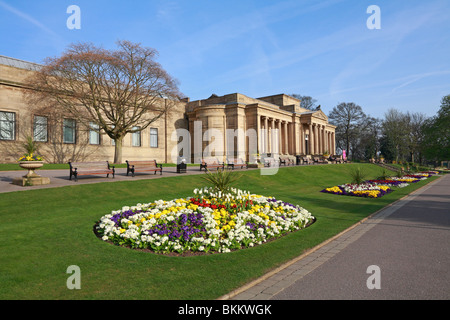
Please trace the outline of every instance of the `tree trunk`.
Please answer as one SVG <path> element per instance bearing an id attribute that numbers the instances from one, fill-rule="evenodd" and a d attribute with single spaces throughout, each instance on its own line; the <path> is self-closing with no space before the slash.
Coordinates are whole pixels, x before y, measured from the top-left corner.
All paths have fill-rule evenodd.
<path id="1" fill-rule="evenodd" d="M 121 164 L 122 162 L 122 148 L 123 138 L 121 137 L 122 138 L 117 138 L 115 141 L 115 146 L 114 163 L 117 164 Z"/>

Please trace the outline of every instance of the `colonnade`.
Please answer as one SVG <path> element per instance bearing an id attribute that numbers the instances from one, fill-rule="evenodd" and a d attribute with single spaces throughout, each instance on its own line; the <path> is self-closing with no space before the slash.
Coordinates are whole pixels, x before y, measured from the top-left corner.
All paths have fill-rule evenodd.
<path id="1" fill-rule="evenodd" d="M 297 154 L 310 155 L 321 155 L 327 152 L 330 154 L 335 154 L 335 132 L 327 129 L 326 124 L 314 123 L 311 122 L 306 124 L 299 122 L 295 123 L 290 121 L 263 116 L 257 116 L 258 140 L 258 149 L 260 153 L 273 153 L 297 155 Z"/>
<path id="2" fill-rule="evenodd" d="M 329 154 L 335 154 L 335 132 L 326 129 L 326 125 L 322 124 L 314 123 L 308 123 L 309 129 L 308 141 L 309 149 L 307 153 L 313 155 L 318 154 L 320 155 L 326 152 Z"/>

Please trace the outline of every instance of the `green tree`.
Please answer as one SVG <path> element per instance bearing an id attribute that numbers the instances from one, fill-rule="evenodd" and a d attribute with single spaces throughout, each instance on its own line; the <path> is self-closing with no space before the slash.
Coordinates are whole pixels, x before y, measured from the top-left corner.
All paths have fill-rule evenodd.
<path id="1" fill-rule="evenodd" d="M 422 150 L 425 157 L 429 160 L 437 161 L 450 160 L 450 95 L 442 97 L 440 109 L 437 114 L 437 115 L 427 120 L 423 126 L 423 135 Z"/>

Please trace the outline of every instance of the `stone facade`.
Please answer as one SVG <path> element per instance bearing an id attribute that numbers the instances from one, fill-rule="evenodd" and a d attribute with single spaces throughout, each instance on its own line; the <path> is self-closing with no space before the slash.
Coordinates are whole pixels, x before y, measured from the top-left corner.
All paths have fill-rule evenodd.
<path id="1" fill-rule="evenodd" d="M 201 124 L 203 138 L 201 151 L 214 142 L 215 146 L 212 156 L 223 157 L 238 157 L 250 162 L 253 155 L 272 154 L 297 155 L 312 155 L 335 154 L 335 126 L 329 124 L 327 116 L 320 110 L 312 111 L 300 107 L 300 100 L 284 94 L 258 98 L 251 98 L 239 93 L 235 93 L 219 97 L 214 95 L 207 99 L 189 102 L 186 109 L 189 121 L 189 126 L 192 138 L 194 134 L 196 122 Z M 196 163 L 201 156 L 200 149 L 193 146 L 193 158 Z M 214 134 L 214 141 L 210 138 Z"/>
<path id="2" fill-rule="evenodd" d="M 212 95 L 209 99 L 193 101 L 185 100 L 177 101 L 171 112 L 154 122 L 138 136 L 130 134 L 125 137 L 123 144 L 123 160 L 156 160 L 161 163 L 175 162 L 182 150 L 180 141 L 189 142 L 187 160 L 197 163 L 205 154 L 223 158 L 238 157 L 250 162 L 253 155 L 272 154 L 301 155 L 321 155 L 327 152 L 331 154 L 335 154 L 335 126 L 329 124 L 326 116 L 321 110 L 311 111 L 300 107 L 300 100 L 282 94 L 255 99 L 238 93 L 221 96 Z M 103 160 L 114 161 L 114 142 L 105 134 L 94 135 L 89 128 L 84 128 L 61 115 L 55 120 L 55 115 L 38 113 L 26 101 L 23 94 L 29 89 L 24 86 L 24 80 L 40 66 L 36 64 L 0 56 L 0 130 L 0 163 L 15 162 L 24 151 L 21 145 L 27 135 L 36 135 L 36 127 L 45 128 L 40 140 L 40 152 L 47 162 L 63 163 L 70 161 L 84 161 Z M 74 132 L 73 140 L 67 141 L 67 130 Z M 168 103 L 162 99 L 160 103 Z"/>
<path id="3" fill-rule="evenodd" d="M 48 163 L 66 163 L 70 161 L 86 161 L 105 160 L 113 162 L 114 158 L 114 142 L 104 133 L 94 137 L 94 142 L 89 129 L 75 122 L 75 136 L 73 142 L 64 141 L 63 133 L 64 115 L 57 119 L 51 114 L 45 114 L 37 113 L 27 102 L 25 96 L 26 88 L 23 83 L 26 78 L 40 66 L 35 64 L 10 58 L 0 56 L 0 127 L 3 123 L 3 137 L 0 132 L 0 163 L 12 163 L 17 161 L 18 157 L 24 153 L 22 145 L 27 135 L 33 135 L 37 116 L 47 122 L 44 141 L 39 143 L 39 152 Z M 181 101 L 176 103 L 174 108 L 166 115 L 164 115 L 141 132 L 139 136 L 126 135 L 123 142 L 123 160 L 156 160 L 161 163 L 171 162 L 171 152 L 177 145 L 177 141 L 171 141 L 172 133 L 180 128 L 187 128 L 187 122 L 184 118 L 185 110 L 185 102 Z M 12 120 L 13 133 L 5 132 L 10 128 L 6 120 Z M 162 98 L 160 103 L 166 103 Z"/>

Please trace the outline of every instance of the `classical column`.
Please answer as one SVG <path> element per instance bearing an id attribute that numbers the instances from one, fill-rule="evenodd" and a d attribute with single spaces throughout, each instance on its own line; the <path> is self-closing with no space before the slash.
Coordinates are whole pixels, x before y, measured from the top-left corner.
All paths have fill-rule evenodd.
<path id="1" fill-rule="evenodd" d="M 278 145 L 277 147 L 277 151 L 280 155 L 282 152 L 282 141 L 281 124 L 281 120 L 278 120 L 277 123 L 277 139 Z"/>
<path id="2" fill-rule="evenodd" d="M 264 135 L 264 148 L 263 153 L 268 153 L 268 123 L 268 119 L 269 118 L 265 117 L 264 122 L 264 130 L 265 128 Z"/>
<path id="3" fill-rule="evenodd" d="M 313 134 L 314 142 L 314 154 L 318 154 L 316 153 L 320 150 L 317 147 L 317 125 L 315 124 L 313 124 L 313 128 L 314 136 Z"/>
<path id="4" fill-rule="evenodd" d="M 288 148 L 288 124 L 285 120 L 284 122 L 284 126 L 283 124 L 284 130 L 284 153 L 287 154 L 289 153 Z"/>
<path id="5" fill-rule="evenodd" d="M 305 155 L 306 153 L 306 146 L 305 142 L 306 138 L 306 132 L 305 128 L 303 124 L 301 124 L 302 134 L 302 143 L 301 154 Z"/>
<path id="6" fill-rule="evenodd" d="M 331 149 L 331 133 L 332 132 L 328 131 L 328 151 L 331 155 L 332 154 Z"/>
<path id="7" fill-rule="evenodd" d="M 310 123 L 309 126 L 309 131 L 308 144 L 308 148 L 307 153 L 311 155 L 314 153 L 314 145 L 313 134 L 313 130 L 312 123 Z"/>
<path id="8" fill-rule="evenodd" d="M 321 154 L 322 152 L 322 136 L 321 132 L 322 130 L 320 124 L 316 124 L 317 130 L 317 149 L 316 154 Z"/>
<path id="9" fill-rule="evenodd" d="M 273 119 L 269 119 L 268 124 L 268 152 L 272 153 L 273 152 L 272 147 L 273 149 L 273 141 L 272 137 L 273 133 Z"/>
<path id="10" fill-rule="evenodd" d="M 256 124 L 257 142 L 257 148 L 256 153 L 258 153 L 258 155 L 261 151 L 261 118 L 257 113 L 256 118 Z M 253 152 L 253 150 L 249 150 L 249 152 Z"/>
<path id="11" fill-rule="evenodd" d="M 332 150 L 333 154 L 336 154 L 336 141 L 335 132 L 332 132 L 331 135 L 331 140 Z"/>
<path id="12" fill-rule="evenodd" d="M 323 154 L 324 153 L 326 149 L 325 148 L 325 126 L 323 125 L 321 125 L 321 145 L 322 143 L 321 154 Z"/>

